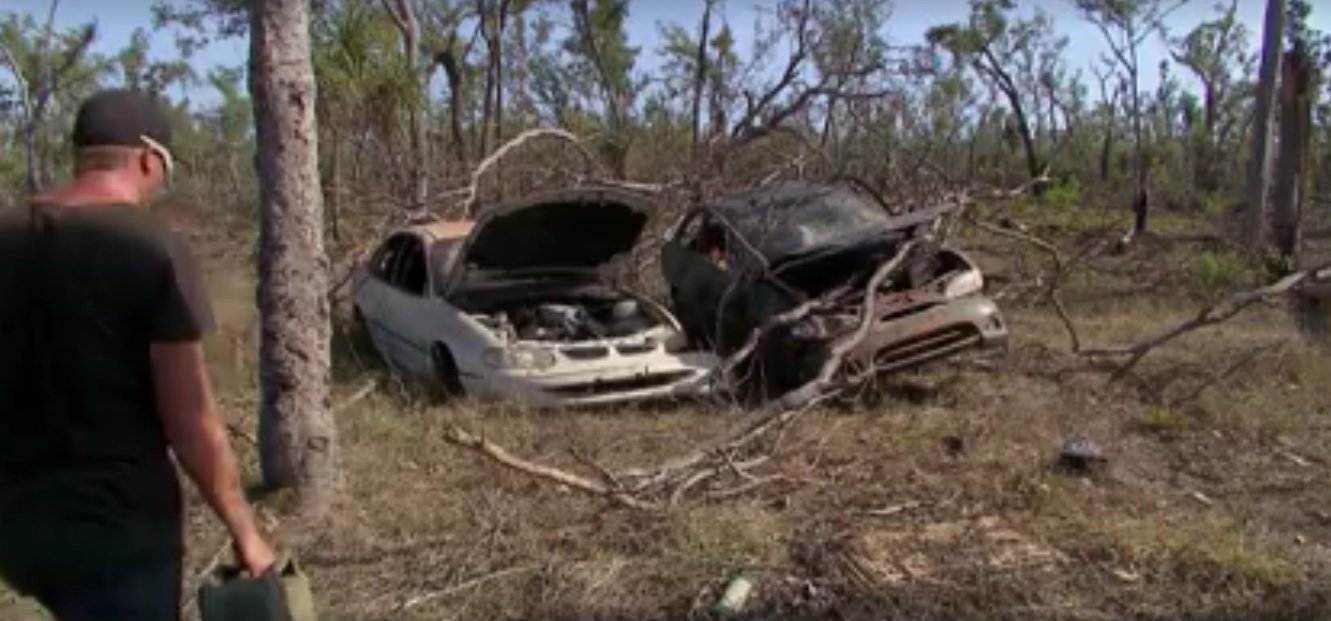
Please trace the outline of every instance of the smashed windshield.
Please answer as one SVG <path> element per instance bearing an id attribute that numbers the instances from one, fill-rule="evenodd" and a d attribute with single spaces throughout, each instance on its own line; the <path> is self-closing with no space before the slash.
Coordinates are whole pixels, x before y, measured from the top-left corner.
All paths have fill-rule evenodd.
<path id="1" fill-rule="evenodd" d="M 823 248 L 853 243 L 892 230 L 891 216 L 873 201 L 847 188 L 789 181 L 726 196 L 712 206 L 741 236 L 769 262 Z"/>

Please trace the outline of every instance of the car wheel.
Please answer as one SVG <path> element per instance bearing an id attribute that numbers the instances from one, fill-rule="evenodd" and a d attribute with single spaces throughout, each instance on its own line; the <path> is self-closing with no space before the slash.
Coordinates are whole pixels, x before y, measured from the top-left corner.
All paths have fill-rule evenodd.
<path id="1" fill-rule="evenodd" d="M 465 390 L 460 381 L 460 375 L 453 356 L 446 346 L 442 344 L 436 344 L 431 350 L 431 362 L 437 386 L 445 399 L 451 399 L 465 396 Z"/>

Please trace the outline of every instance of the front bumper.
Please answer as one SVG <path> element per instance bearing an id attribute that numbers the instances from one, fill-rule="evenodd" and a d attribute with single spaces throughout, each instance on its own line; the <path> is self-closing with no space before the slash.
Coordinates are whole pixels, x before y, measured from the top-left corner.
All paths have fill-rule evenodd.
<path id="1" fill-rule="evenodd" d="M 906 309 L 893 309 L 881 315 L 864 340 L 848 357 L 853 366 L 883 372 L 892 372 L 916 366 L 972 348 L 995 348 L 1005 346 L 1008 338 L 1007 327 L 996 304 L 983 295 L 973 295 Z"/>
<path id="2" fill-rule="evenodd" d="M 462 378 L 467 394 L 483 399 L 513 400 L 537 407 L 586 406 L 693 398 L 711 393 L 718 361 L 715 355 L 705 352 L 686 352 L 643 363 L 602 368 L 561 371 L 557 368 L 544 371 L 497 370 L 485 377 Z"/>

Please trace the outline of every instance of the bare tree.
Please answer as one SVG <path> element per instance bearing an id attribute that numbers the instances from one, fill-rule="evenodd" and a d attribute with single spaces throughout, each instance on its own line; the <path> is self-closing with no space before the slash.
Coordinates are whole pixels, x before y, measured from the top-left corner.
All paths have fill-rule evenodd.
<path id="1" fill-rule="evenodd" d="M 323 209 L 318 173 L 314 77 L 310 59 L 308 0 L 258 0 L 250 6 L 250 88 L 255 114 L 257 150 L 256 165 L 260 183 L 259 285 L 257 293 L 261 333 L 259 368 L 261 396 L 259 426 L 260 459 L 266 488 L 296 488 L 304 510 L 318 514 L 327 508 L 340 479 L 335 425 L 329 407 L 330 333 L 328 291 L 328 261 L 322 241 Z"/>
<path id="2" fill-rule="evenodd" d="M 423 79 L 428 69 L 422 70 L 420 61 L 421 39 L 421 26 L 412 0 L 382 0 L 385 8 L 392 17 L 401 35 L 404 54 L 403 58 L 414 87 L 418 91 L 409 103 L 408 110 L 410 129 L 410 141 L 412 153 L 411 192 L 413 208 L 423 209 L 428 197 L 429 166 L 426 119 L 422 111 L 425 101 Z"/>
<path id="3" fill-rule="evenodd" d="M 712 16 L 716 0 L 704 0 L 704 10 L 699 30 L 699 36 L 697 44 L 696 66 L 691 114 L 691 141 L 696 151 L 700 144 L 702 129 L 702 105 L 705 91 L 707 87 L 708 65 L 709 57 L 707 51 L 710 34 Z"/>
<path id="4" fill-rule="evenodd" d="M 1285 0 L 1268 0 L 1264 26 L 1260 74 L 1254 111 L 1250 157 L 1247 179 L 1245 242 L 1252 251 L 1258 251 L 1267 241 L 1270 231 L 1270 211 L 1268 207 L 1268 194 L 1271 183 L 1271 133 L 1276 97 L 1276 84 L 1279 79 L 1286 7 Z"/>
<path id="5" fill-rule="evenodd" d="M 1279 149 L 1273 191 L 1273 228 L 1275 247 L 1288 268 L 1297 268 L 1300 222 L 1306 184 L 1306 166 L 1310 143 L 1312 112 L 1311 100 L 1312 66 L 1302 42 L 1296 42 L 1292 50 L 1285 52 L 1280 89 L 1280 120 Z"/>
<path id="6" fill-rule="evenodd" d="M 1167 5 L 1163 0 L 1073 0 L 1076 6 L 1090 22 L 1100 30 L 1112 54 L 1111 60 L 1123 71 L 1128 90 L 1129 115 L 1131 115 L 1134 144 L 1134 169 L 1136 181 L 1136 195 L 1133 202 L 1134 218 L 1133 233 L 1146 232 L 1149 209 L 1149 180 L 1145 152 L 1141 99 L 1139 83 L 1140 71 L 1139 51 L 1143 42 L 1156 31 L 1165 17 L 1188 1 L 1180 0 Z"/>
<path id="7" fill-rule="evenodd" d="M 0 62 L 7 67 L 15 83 L 23 120 L 22 127 L 26 164 L 26 183 L 29 192 L 36 192 L 50 177 L 47 159 L 48 151 L 38 142 L 38 136 L 46 119 L 50 104 L 61 86 L 62 79 L 83 59 L 96 36 L 96 24 L 88 24 L 81 29 L 77 38 L 63 52 L 63 58 L 55 59 L 56 52 L 52 48 L 56 36 L 55 21 L 60 0 L 52 0 L 33 62 L 31 75 L 25 75 L 25 67 L 10 49 L 0 43 Z"/>

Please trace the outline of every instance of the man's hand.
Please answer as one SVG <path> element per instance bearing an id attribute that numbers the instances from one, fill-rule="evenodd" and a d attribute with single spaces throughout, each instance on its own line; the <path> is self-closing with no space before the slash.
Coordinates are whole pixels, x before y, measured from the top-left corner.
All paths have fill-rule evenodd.
<path id="1" fill-rule="evenodd" d="M 256 535 L 252 535 L 240 540 L 233 540 L 233 551 L 235 555 L 237 565 L 247 571 L 253 577 L 261 576 L 274 567 L 276 560 L 275 554 L 271 547 L 260 537 Z"/>
<path id="2" fill-rule="evenodd" d="M 151 349 L 153 374 L 159 410 L 169 443 L 184 470 L 225 525 L 232 539 L 237 562 L 255 576 L 261 575 L 273 565 L 275 556 L 271 547 L 264 541 L 242 492 L 236 459 L 231 450 L 223 421 L 215 406 L 205 369 L 200 344 L 196 341 L 183 343 L 155 343 Z"/>

